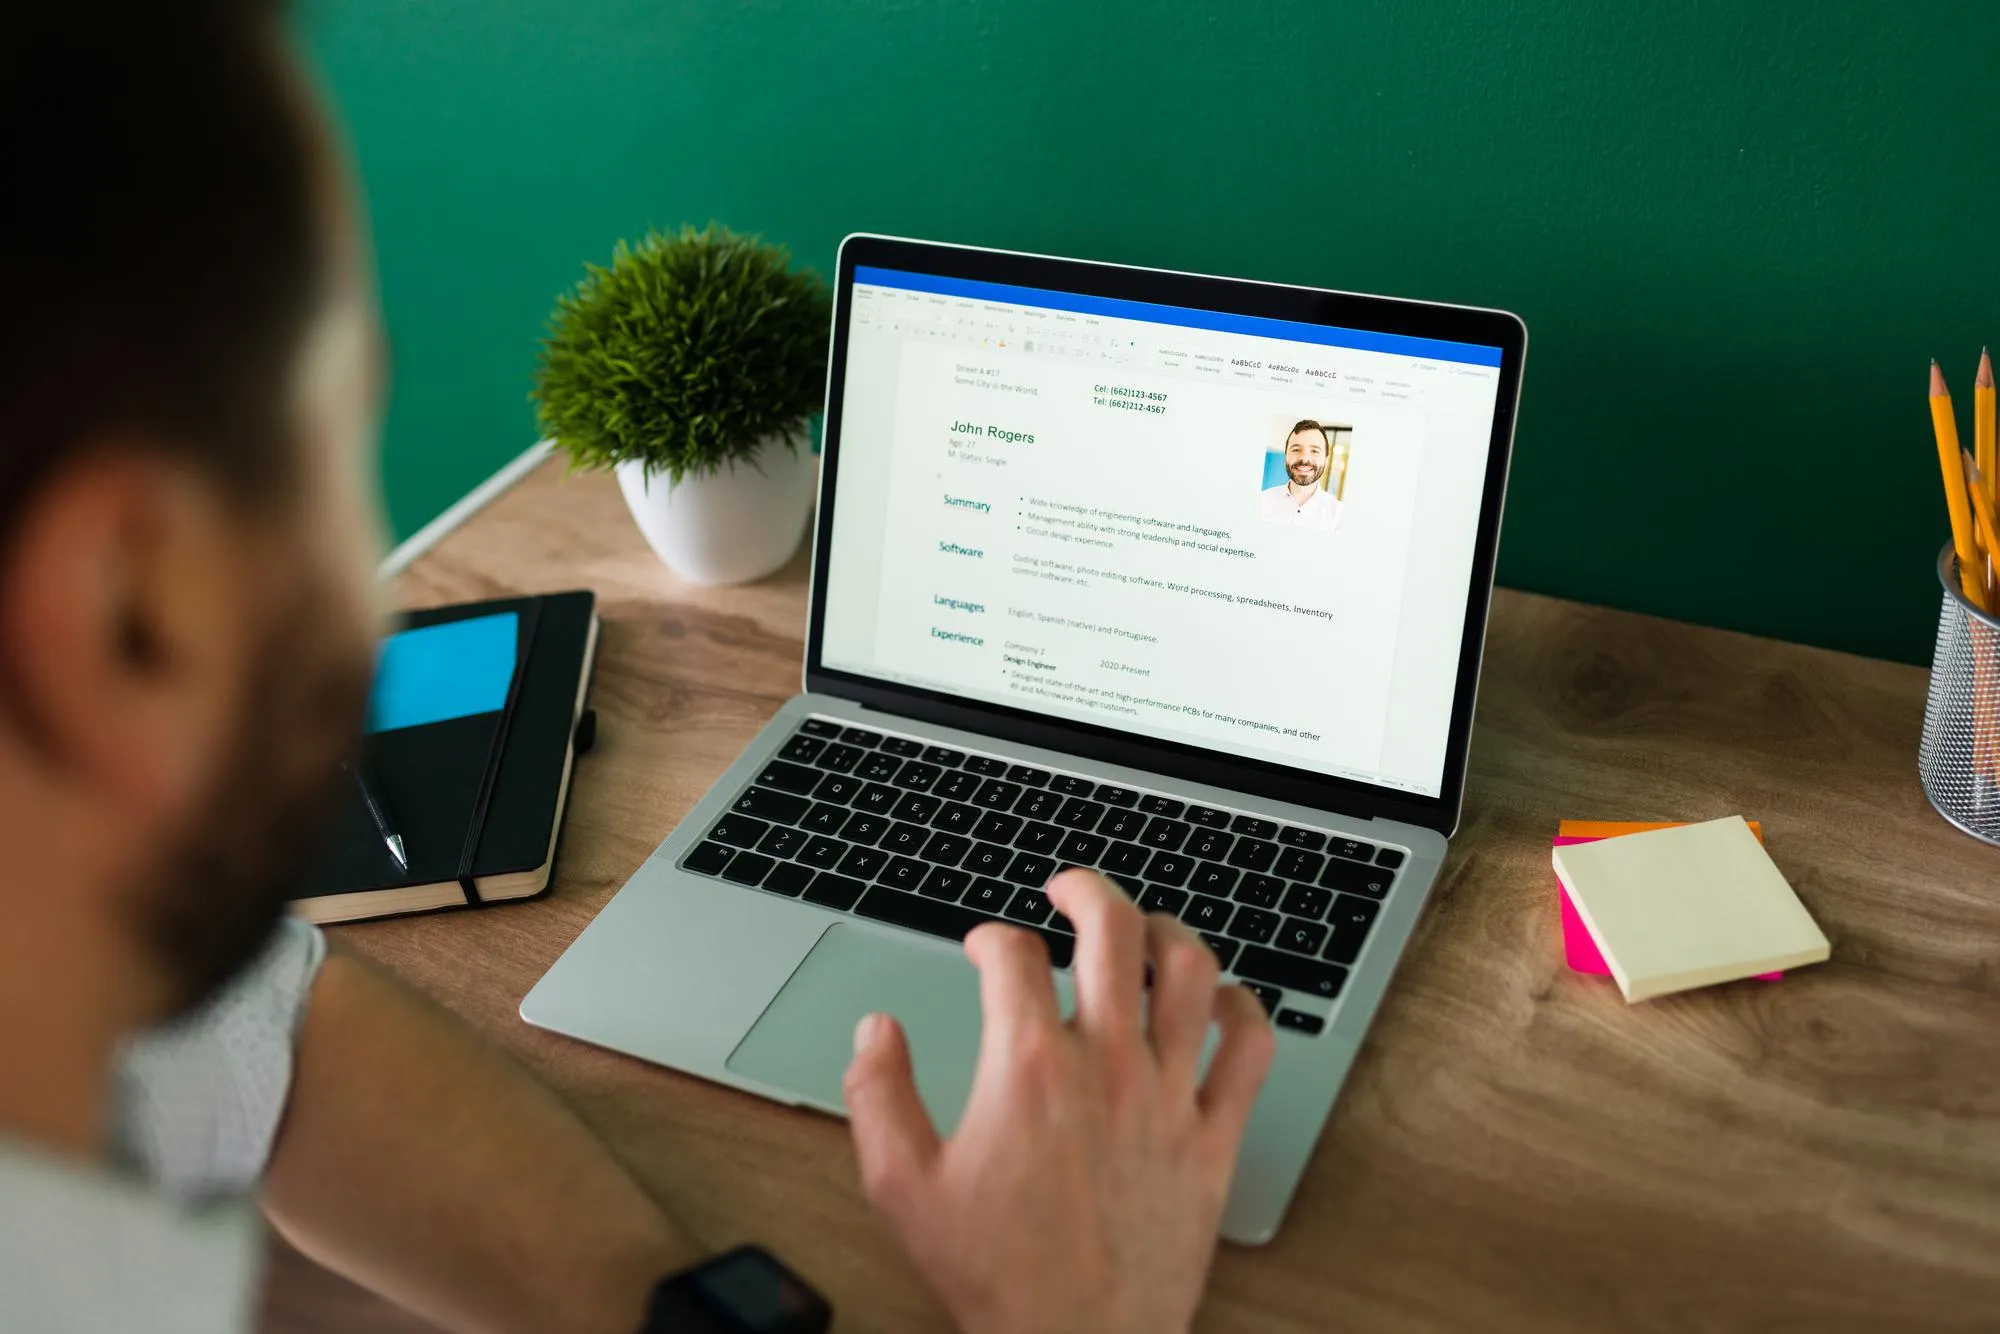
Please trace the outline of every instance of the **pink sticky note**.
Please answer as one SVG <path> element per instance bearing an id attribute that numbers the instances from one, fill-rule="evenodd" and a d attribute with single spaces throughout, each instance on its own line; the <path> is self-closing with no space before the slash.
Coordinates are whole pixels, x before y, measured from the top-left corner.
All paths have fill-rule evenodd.
<path id="1" fill-rule="evenodd" d="M 1611 971 L 1591 933 L 1574 906 L 1568 892 L 1556 878 L 1566 962 L 1570 970 L 1586 974 L 1609 975 Z M 1594 837 L 1576 837 L 1558 836 L 1552 841 L 1557 847 L 1600 841 Z M 1783 972 L 1779 971 L 1756 975 L 1760 980 L 1775 981 L 1783 978 Z"/>

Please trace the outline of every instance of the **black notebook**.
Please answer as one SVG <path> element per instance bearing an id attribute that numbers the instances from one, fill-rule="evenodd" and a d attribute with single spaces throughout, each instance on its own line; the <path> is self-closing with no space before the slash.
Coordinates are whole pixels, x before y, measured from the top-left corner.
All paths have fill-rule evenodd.
<path id="1" fill-rule="evenodd" d="M 293 892 L 293 913 L 316 923 L 530 898 L 548 889 L 575 755 L 586 715 L 584 706 L 599 630 L 593 593 L 582 591 L 448 606 L 405 614 L 383 647 L 363 750 L 369 780 L 410 861 L 406 872 L 396 865 L 357 787 L 345 780 L 321 850 Z"/>

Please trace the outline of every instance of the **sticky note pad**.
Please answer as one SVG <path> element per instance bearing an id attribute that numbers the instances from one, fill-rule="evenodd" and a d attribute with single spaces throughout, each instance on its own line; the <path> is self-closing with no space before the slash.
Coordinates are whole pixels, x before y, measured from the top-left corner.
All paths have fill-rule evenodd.
<path id="1" fill-rule="evenodd" d="M 506 612 L 402 631 L 382 641 L 368 708 L 367 731 L 379 733 L 503 709 L 516 665 L 519 614 Z"/>
<path id="2" fill-rule="evenodd" d="M 1556 883 L 1566 962 L 1571 971 L 1595 975 L 1610 975 L 1610 969 L 1558 877 Z M 1679 827 L 1686 822 L 1619 822 L 1572 820 L 1567 819 L 1560 822 L 1555 846 L 1563 846 L 1658 829 Z M 1775 981 L 1783 979 L 1781 970 L 1757 974 L 1760 980 Z M 1761 841 L 1763 837 L 1761 824 L 1756 821 L 1746 821 L 1752 832 Z"/>
<path id="3" fill-rule="evenodd" d="M 1744 820 L 1730 818 L 1554 848 L 1554 867 L 1628 1002 L 1825 960 L 1831 951 L 1826 939 Z"/>

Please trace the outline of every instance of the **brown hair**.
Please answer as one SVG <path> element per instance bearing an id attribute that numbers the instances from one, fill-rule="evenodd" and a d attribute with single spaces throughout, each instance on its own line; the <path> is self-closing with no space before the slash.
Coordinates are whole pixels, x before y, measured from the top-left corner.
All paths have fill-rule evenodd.
<path id="1" fill-rule="evenodd" d="M 11 203 L 0 213 L 0 284 L 10 310 L 0 327 L 0 543 L 10 537 L 34 494 L 81 452 L 117 436 L 204 466 L 235 496 L 264 495 L 293 479 L 297 465 L 288 400 L 292 354 L 321 293 L 312 141 L 283 53 L 277 0 L 112 0 L 82 5 L 30 1 L 0 46 L 0 175 Z"/>

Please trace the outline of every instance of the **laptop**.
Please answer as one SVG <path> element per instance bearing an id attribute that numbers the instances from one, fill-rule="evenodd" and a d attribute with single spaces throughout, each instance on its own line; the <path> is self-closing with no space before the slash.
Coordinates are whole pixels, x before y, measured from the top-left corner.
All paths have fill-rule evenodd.
<path id="1" fill-rule="evenodd" d="M 896 1014 L 909 1034 L 919 1092 L 943 1133 L 954 1127 L 970 1088 L 980 1028 L 977 980 L 958 943 L 977 924 L 1002 919 L 1042 934 L 1067 1009 L 1074 938 L 1042 890 L 1061 866 L 1098 867 L 1149 911 L 1176 914 L 1213 948 L 1225 974 L 1259 995 L 1277 1027 L 1277 1053 L 1242 1146 L 1221 1233 L 1246 1244 L 1273 1237 L 1419 917 L 1457 822 L 1527 333 L 1505 312 L 858 234 L 839 250 L 803 685 L 522 1002 L 526 1022 L 787 1103 L 839 1115 L 854 1023 L 870 1010 Z"/>

